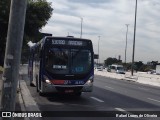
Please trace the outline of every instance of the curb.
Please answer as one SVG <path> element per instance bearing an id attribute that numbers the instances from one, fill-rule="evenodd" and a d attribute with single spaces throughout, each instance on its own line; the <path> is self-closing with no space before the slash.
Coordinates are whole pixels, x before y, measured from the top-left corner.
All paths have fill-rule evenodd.
<path id="1" fill-rule="evenodd" d="M 21 106 L 21 111 L 26 111 L 25 104 L 24 106 L 24 101 L 22 97 L 22 93 L 20 91 L 18 95 L 19 100 L 20 108 Z M 28 118 L 24 118 L 24 120 L 31 120 Z"/>
<path id="2" fill-rule="evenodd" d="M 20 90 L 19 98 L 21 109 L 21 110 L 25 112 L 30 112 L 28 111 L 32 112 L 34 111 L 37 112 L 41 112 L 37 104 L 31 95 L 29 89 L 28 89 L 25 81 L 24 80 L 20 80 L 19 82 L 19 86 Z M 29 118 L 24 118 L 24 120 L 42 120 L 42 118 L 31 117 Z"/>

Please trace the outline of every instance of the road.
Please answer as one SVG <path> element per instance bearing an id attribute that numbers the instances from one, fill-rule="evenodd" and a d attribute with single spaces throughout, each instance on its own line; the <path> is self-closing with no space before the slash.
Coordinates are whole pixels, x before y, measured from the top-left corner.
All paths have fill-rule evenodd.
<path id="1" fill-rule="evenodd" d="M 79 113 L 79 111 L 94 111 L 92 112 L 88 112 L 89 116 L 95 115 L 95 116 L 94 118 L 83 116 L 83 120 L 84 119 L 90 120 L 89 119 L 95 120 L 100 119 L 104 119 L 105 115 L 101 117 L 96 115 L 95 114 L 96 111 L 107 111 L 118 112 L 119 111 L 125 114 L 134 112 L 135 111 L 142 111 L 142 113 L 145 111 L 154 111 L 154 113 L 154 114 L 160 115 L 159 113 L 157 114 L 155 111 L 160 111 L 160 88 L 142 84 L 131 82 L 120 80 L 113 79 L 95 75 L 94 84 L 94 89 L 92 93 L 83 93 L 81 97 L 78 97 L 70 95 L 50 94 L 43 96 L 39 96 L 39 95 L 36 91 L 36 87 L 30 87 L 29 85 L 29 81 L 27 77 L 28 76 L 23 74 L 22 79 L 26 80 L 27 86 L 32 96 L 38 105 L 40 110 L 43 111 L 61 111 L 63 112 L 56 113 L 61 115 L 68 114 L 63 111 L 68 111 L 69 111 L 74 114 L 74 115 Z M 75 119 L 74 116 L 65 117 L 61 117 L 57 115 L 54 119 L 64 120 L 70 120 Z M 45 120 L 49 120 L 53 118 L 51 118 L 42 118 Z M 139 118 L 134 118 L 132 117 L 128 120 L 132 119 L 141 119 Z M 142 119 L 148 120 L 148 118 L 144 118 Z M 114 120 L 116 118 L 109 118 Z M 129 118 L 122 118 L 127 120 Z M 76 119 L 80 119 L 81 117 L 80 118 L 76 118 Z M 157 118 L 153 118 L 154 120 Z"/>

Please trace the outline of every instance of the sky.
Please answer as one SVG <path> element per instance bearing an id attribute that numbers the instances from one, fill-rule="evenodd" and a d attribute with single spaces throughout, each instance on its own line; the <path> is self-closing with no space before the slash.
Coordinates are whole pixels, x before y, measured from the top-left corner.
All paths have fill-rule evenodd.
<path id="1" fill-rule="evenodd" d="M 41 32 L 51 33 L 55 36 L 66 36 L 70 35 L 79 38 L 81 33 L 81 21 L 82 23 L 82 38 L 91 39 L 93 44 L 94 52 L 96 55 L 98 52 L 98 41 L 99 43 L 99 51 L 100 61 L 102 64 L 106 58 L 110 57 L 118 59 L 118 56 L 121 56 L 121 60 L 124 62 L 125 58 L 126 36 L 127 28 L 126 24 L 129 24 L 128 28 L 126 58 L 127 62 L 132 62 L 133 44 L 134 33 L 135 13 L 135 8 L 136 0 L 46 0 L 52 3 L 53 11 L 52 17 L 48 21 L 47 25 L 42 28 Z M 160 29 L 159 27 L 160 23 L 160 0 L 138 0 L 137 13 L 136 35 L 135 40 L 135 54 L 134 61 L 143 61 L 143 63 L 154 61 L 160 62 Z"/>

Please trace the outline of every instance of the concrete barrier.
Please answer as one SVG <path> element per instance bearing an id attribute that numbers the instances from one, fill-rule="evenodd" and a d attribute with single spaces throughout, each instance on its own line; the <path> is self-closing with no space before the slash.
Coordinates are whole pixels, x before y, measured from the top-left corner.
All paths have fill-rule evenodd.
<path id="1" fill-rule="evenodd" d="M 144 77 L 140 76 L 139 78 L 138 76 L 138 81 L 136 81 L 140 83 L 147 84 L 157 86 L 159 86 L 160 88 L 160 79 L 157 79 L 149 77 Z"/>
<path id="2" fill-rule="evenodd" d="M 95 74 L 108 77 L 113 78 L 119 79 L 123 79 L 124 78 L 124 74 L 119 74 L 108 72 L 104 70 L 105 71 L 95 71 Z"/>
<path id="3" fill-rule="evenodd" d="M 108 77 L 111 78 L 119 79 L 124 80 L 132 81 L 144 84 L 146 84 L 160 87 L 160 75 L 148 74 L 145 72 L 138 72 L 133 74 L 133 75 L 132 77 L 131 72 L 126 72 L 126 74 L 120 74 L 108 72 L 105 70 L 103 71 L 95 71 L 95 74 Z"/>

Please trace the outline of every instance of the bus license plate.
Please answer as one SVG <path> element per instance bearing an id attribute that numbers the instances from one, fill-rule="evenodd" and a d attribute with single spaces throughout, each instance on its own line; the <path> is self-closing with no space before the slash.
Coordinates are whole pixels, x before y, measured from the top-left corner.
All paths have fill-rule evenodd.
<path id="1" fill-rule="evenodd" d="M 73 93 L 75 91 L 71 90 L 65 90 L 65 93 Z"/>

